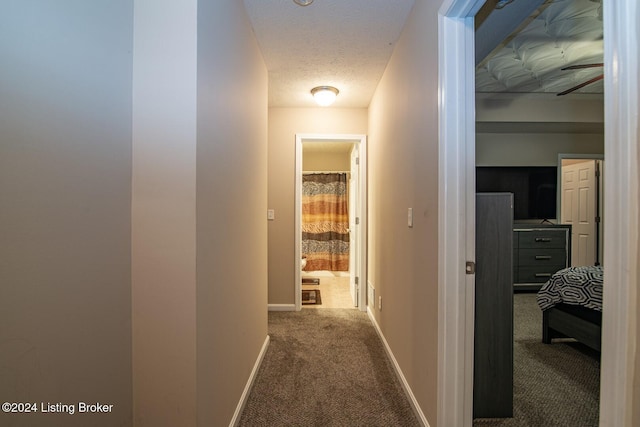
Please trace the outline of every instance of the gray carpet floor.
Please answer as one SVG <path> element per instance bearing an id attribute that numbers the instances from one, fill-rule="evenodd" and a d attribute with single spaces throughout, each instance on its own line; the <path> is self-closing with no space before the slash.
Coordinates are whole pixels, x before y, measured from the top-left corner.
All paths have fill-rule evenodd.
<path id="1" fill-rule="evenodd" d="M 389 361 L 379 338 L 366 314 L 353 309 L 334 309 L 312 310 L 304 309 L 300 312 L 269 312 L 270 344 L 239 422 L 240 426 L 414 426 L 419 425 Z M 598 354 L 576 342 L 558 342 L 548 345 L 541 342 L 541 313 L 535 301 L 535 294 L 515 294 L 514 302 L 514 418 L 473 420 L 476 427 L 589 427 L 598 425 L 600 363 Z"/>
<path id="2" fill-rule="evenodd" d="M 270 344 L 239 422 L 239 426 L 420 426 L 387 357 L 382 343 L 367 315 L 355 309 L 334 309 L 312 310 L 303 309 L 299 312 L 269 312 Z"/>
<path id="3" fill-rule="evenodd" d="M 542 334 L 542 314 L 535 301 L 536 293 L 514 294 L 514 417 L 509 419 L 475 420 L 473 426 L 508 427 L 516 426 L 521 427 L 583 427 L 598 426 L 599 402 L 599 377 L 600 369 L 599 354 L 578 343 L 572 342 L 555 342 L 549 345 L 541 342 Z"/>

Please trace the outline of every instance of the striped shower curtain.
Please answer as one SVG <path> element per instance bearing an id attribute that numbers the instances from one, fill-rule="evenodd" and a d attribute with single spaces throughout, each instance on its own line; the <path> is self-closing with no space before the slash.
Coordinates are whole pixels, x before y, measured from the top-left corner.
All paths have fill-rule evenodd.
<path id="1" fill-rule="evenodd" d="M 347 173 L 315 173 L 303 175 L 302 196 L 302 255 L 306 256 L 307 262 L 305 270 L 310 271 L 328 270 L 333 271 L 349 271 L 349 225 L 348 210 Z"/>

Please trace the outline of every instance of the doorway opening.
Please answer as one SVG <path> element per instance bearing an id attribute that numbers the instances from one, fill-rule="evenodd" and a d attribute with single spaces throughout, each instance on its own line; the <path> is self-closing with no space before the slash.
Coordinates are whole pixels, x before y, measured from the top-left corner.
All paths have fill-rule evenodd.
<path id="1" fill-rule="evenodd" d="M 525 49 L 531 56 L 536 48 L 552 57 L 553 48 L 535 33 L 538 24 L 556 22 L 561 15 L 566 28 L 577 28 L 576 22 L 561 12 L 580 7 L 577 1 L 570 0 L 563 2 L 545 2 L 526 14 L 523 23 L 486 56 L 476 58 L 476 189 L 491 192 L 504 191 L 512 194 L 511 213 L 512 226 L 506 227 L 506 218 L 494 225 L 513 229 L 501 240 L 492 235 L 489 245 L 510 249 L 512 256 L 504 256 L 497 266 L 506 269 L 488 272 L 482 249 L 477 249 L 476 264 L 474 351 L 474 424 L 489 424 L 486 418 L 512 418 L 516 424 L 525 424 L 536 418 L 541 424 L 574 422 L 584 425 L 597 425 L 600 376 L 600 353 L 586 345 L 590 337 L 574 340 L 581 335 L 570 328 L 562 335 L 553 335 L 563 340 L 551 346 L 551 334 L 541 326 L 548 321 L 549 311 L 541 309 L 542 301 L 549 292 L 562 292 L 562 299 L 555 304 L 568 302 L 582 308 L 589 304 L 564 294 L 575 290 L 566 285 L 560 286 L 566 268 L 573 267 L 599 278 L 593 301 L 594 326 L 602 317 L 602 274 L 595 257 L 601 250 L 596 243 L 598 222 L 596 160 L 579 159 L 577 154 L 557 164 L 560 151 L 604 153 L 603 96 L 596 87 L 593 94 L 562 96 L 564 92 L 546 86 L 543 93 L 523 80 L 504 88 L 491 87 L 488 82 L 512 80 L 508 51 L 519 57 Z M 493 224 L 483 216 L 487 208 L 478 204 L 476 230 L 477 248 L 487 244 L 481 238 Z M 490 42 L 491 47 L 498 42 L 478 27 L 475 33 L 476 48 Z M 554 371 L 571 366 L 575 370 L 570 381 L 563 384 Z M 563 420 L 561 414 L 550 421 L 545 414 L 563 410 L 579 414 Z M 590 29 L 602 35 L 602 20 L 591 14 Z M 601 58 L 603 41 L 589 47 L 590 54 Z M 487 292 L 503 292 L 505 296 L 485 302 Z M 557 62 L 549 60 L 549 69 L 561 69 L 564 57 Z M 576 410 L 571 407 L 577 401 L 594 410 Z M 578 121 L 588 113 L 592 112 L 587 128 Z M 561 353 L 567 364 L 554 365 L 554 359 Z M 539 66 L 536 61 L 521 61 L 524 68 Z M 550 114 L 540 114 L 543 109 L 533 107 L 538 102 L 543 103 Z M 489 318 L 493 327 L 490 337 L 485 334 Z M 600 343 L 598 327 L 594 327 L 594 342 Z M 584 7 L 595 13 L 596 3 L 587 3 Z M 501 10 L 493 10 L 485 23 L 498 14 Z M 513 278 L 499 282 L 510 271 Z M 492 393 L 480 392 L 487 386 L 491 387 Z M 493 9 L 493 3 L 487 2 L 481 11 L 486 7 Z M 558 87 L 572 85 L 553 81 Z M 500 358 L 506 359 L 506 363 L 494 363 Z M 578 287 L 577 274 L 571 278 Z M 502 387 L 496 387 L 496 380 L 502 381 Z M 572 318 L 571 327 L 580 322 Z M 575 57 L 577 63 L 589 62 Z M 507 343 L 500 349 L 500 339 Z"/>
<path id="2" fill-rule="evenodd" d="M 472 263 L 475 258 L 475 187 L 473 166 L 475 157 L 474 124 L 475 120 L 474 77 L 474 47 L 473 18 L 485 0 L 446 0 L 440 9 L 439 20 L 439 135 L 439 252 L 442 258 L 439 264 L 439 318 L 438 425 L 472 425 L 473 327 L 474 283 Z M 635 345 L 636 339 L 629 334 L 630 310 L 635 309 L 631 288 L 636 276 L 635 260 L 637 248 L 631 241 L 637 242 L 637 216 L 633 216 L 637 191 L 637 176 L 634 171 L 635 164 L 628 160 L 637 158 L 637 127 L 633 119 L 637 114 L 637 41 L 624 35 L 637 30 L 637 22 L 633 19 L 636 3 L 631 0 L 604 3 L 605 63 L 605 150 L 608 161 L 605 179 L 607 191 L 606 220 L 604 236 L 607 262 L 607 281 L 613 285 L 604 287 L 604 305 L 603 314 L 600 422 L 613 425 L 624 424 L 633 412 L 630 406 L 630 385 L 633 359 L 628 358 L 630 346 Z"/>
<path id="3" fill-rule="evenodd" d="M 603 265 L 603 242 L 604 184 L 603 180 L 604 162 L 604 155 L 572 154 L 558 154 L 558 181 L 559 185 L 558 200 L 558 208 L 560 223 L 572 225 L 571 246 L 571 266 L 590 265 Z"/>
<path id="4" fill-rule="evenodd" d="M 296 134 L 295 243 L 295 309 L 299 310 L 311 301 L 309 307 L 322 308 L 356 308 L 366 311 L 366 136 L 346 134 Z M 335 207 L 339 205 L 340 212 L 329 221 L 325 216 L 325 212 L 315 211 L 330 206 Z M 327 187 L 338 193 L 321 196 L 316 192 Z M 319 298 L 322 304 L 317 304 Z"/>

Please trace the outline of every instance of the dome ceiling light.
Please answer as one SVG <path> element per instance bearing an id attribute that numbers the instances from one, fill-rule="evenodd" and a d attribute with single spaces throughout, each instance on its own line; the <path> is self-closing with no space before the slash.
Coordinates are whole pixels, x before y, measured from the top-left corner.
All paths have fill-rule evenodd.
<path id="1" fill-rule="evenodd" d="M 307 6 L 311 4 L 315 0 L 293 0 L 295 3 L 301 6 Z"/>
<path id="2" fill-rule="evenodd" d="M 317 104 L 321 106 L 328 106 L 332 104 L 335 100 L 339 92 L 337 88 L 330 86 L 318 86 L 311 89 L 311 93 L 313 96 Z"/>

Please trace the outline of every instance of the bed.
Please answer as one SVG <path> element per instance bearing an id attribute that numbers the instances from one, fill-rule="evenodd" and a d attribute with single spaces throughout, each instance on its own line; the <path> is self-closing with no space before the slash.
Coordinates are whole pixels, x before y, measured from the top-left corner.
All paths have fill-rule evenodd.
<path id="1" fill-rule="evenodd" d="M 601 351 L 602 300 L 603 266 L 581 266 L 565 268 L 553 274 L 549 281 L 544 284 L 538 293 L 537 300 L 539 306 L 543 312 L 543 343 L 550 343 L 555 338 L 573 338 L 580 342 L 597 351 Z"/>

